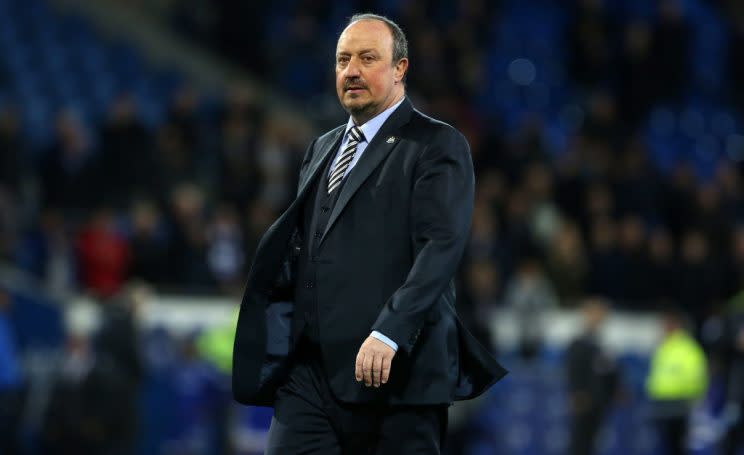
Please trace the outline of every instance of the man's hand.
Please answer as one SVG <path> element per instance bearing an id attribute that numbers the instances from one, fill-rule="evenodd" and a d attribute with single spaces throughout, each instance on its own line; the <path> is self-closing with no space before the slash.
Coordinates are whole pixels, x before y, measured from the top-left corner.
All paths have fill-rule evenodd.
<path id="1" fill-rule="evenodd" d="M 392 362 L 395 352 L 392 348 L 383 342 L 371 336 L 369 336 L 361 346 L 356 359 L 355 370 L 355 377 L 358 382 L 364 381 L 366 386 L 371 386 L 378 387 L 382 384 L 387 383 L 389 376 Z"/>

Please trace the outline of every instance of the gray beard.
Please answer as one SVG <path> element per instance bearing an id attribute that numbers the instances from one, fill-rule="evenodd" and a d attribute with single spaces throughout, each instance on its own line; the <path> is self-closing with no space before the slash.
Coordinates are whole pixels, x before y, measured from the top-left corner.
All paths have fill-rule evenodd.
<path id="1" fill-rule="evenodd" d="M 372 117 L 376 107 L 375 103 L 368 103 L 363 105 L 356 105 L 352 107 L 345 108 L 348 114 L 356 118 L 362 118 L 367 120 Z"/>

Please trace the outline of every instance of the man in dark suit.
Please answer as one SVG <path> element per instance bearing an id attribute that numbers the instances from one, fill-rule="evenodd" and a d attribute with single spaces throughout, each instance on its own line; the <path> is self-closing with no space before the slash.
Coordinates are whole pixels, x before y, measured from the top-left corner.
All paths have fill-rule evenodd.
<path id="1" fill-rule="evenodd" d="M 581 309 L 585 325 L 583 333 L 570 344 L 565 356 L 566 364 L 566 376 L 570 402 L 571 433 L 569 454 L 574 455 L 590 455 L 596 452 L 596 438 L 618 388 L 618 373 L 615 361 L 600 344 L 600 331 L 608 315 L 609 309 L 607 302 L 600 298 L 589 298 L 583 302 Z"/>
<path id="2" fill-rule="evenodd" d="M 475 397 L 504 375 L 505 371 L 462 325 L 456 315 L 453 277 L 466 245 L 473 206 L 474 178 L 469 147 L 464 137 L 452 127 L 416 111 L 405 96 L 404 79 L 408 66 L 406 37 L 397 25 L 382 16 L 355 15 L 339 38 L 336 53 L 336 89 L 341 103 L 350 116 L 349 122 L 321 136 L 309 146 L 302 164 L 297 197 L 259 241 L 240 310 L 234 350 L 233 389 L 236 400 L 246 404 L 274 406 L 275 413 L 269 434 L 267 454 L 439 453 L 446 428 L 447 407 L 454 400 Z"/>

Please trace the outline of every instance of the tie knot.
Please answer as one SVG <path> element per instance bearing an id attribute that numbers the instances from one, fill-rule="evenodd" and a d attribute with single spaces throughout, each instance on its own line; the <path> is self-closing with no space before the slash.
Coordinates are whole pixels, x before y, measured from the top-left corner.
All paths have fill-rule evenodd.
<path id="1" fill-rule="evenodd" d="M 358 143 L 365 139 L 362 130 L 357 126 L 353 126 L 349 131 L 350 140 L 351 140 Z"/>

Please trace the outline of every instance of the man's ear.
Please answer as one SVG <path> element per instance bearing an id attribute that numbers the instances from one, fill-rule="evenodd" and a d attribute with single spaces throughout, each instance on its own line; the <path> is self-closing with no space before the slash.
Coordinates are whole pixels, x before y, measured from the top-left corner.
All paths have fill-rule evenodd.
<path id="1" fill-rule="evenodd" d="M 396 83 L 400 83 L 403 79 L 407 71 L 409 62 L 407 58 L 402 58 L 395 64 L 394 77 Z"/>

